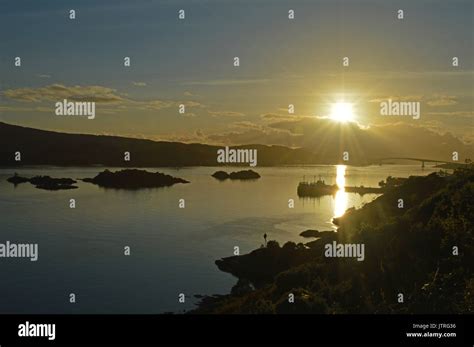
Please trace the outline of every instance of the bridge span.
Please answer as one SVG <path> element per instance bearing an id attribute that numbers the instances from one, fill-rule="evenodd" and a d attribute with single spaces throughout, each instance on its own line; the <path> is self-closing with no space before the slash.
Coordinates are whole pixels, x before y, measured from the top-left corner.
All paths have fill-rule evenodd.
<path id="1" fill-rule="evenodd" d="M 383 158 L 379 158 L 375 160 L 380 164 L 378 165 L 382 165 L 383 161 L 392 160 L 405 160 L 416 161 L 421 162 L 421 167 L 424 168 L 425 166 L 425 162 L 432 162 L 436 164 L 440 163 L 445 164 L 445 163 L 450 164 L 454 163 L 453 162 L 431 159 L 420 158 L 406 157 L 387 157 Z"/>

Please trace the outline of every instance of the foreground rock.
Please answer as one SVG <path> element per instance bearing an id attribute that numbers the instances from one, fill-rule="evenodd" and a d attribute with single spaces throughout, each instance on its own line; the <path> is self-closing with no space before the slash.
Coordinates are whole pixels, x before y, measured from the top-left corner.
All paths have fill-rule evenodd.
<path id="1" fill-rule="evenodd" d="M 237 256 L 233 256 L 216 260 L 215 263 L 221 271 L 229 273 L 242 280 L 247 280 L 256 287 L 260 287 L 273 279 L 275 275 L 292 267 L 308 261 L 313 258 L 313 250 L 301 243 L 297 244 L 293 242 L 288 242 L 282 247 L 274 240 L 268 242 L 267 246 L 254 250 L 248 254 Z"/>
<path id="2" fill-rule="evenodd" d="M 258 173 L 252 170 L 241 170 L 243 171 L 231 172 L 229 175 L 227 172 L 223 171 L 219 171 L 215 172 L 212 176 L 217 179 L 220 180 L 230 179 L 245 180 L 257 179 L 261 177 Z"/>
<path id="3" fill-rule="evenodd" d="M 188 181 L 158 172 L 154 173 L 143 170 L 131 169 L 127 169 L 114 172 L 107 170 L 103 171 L 93 178 L 86 178 L 82 181 L 95 184 L 101 187 L 123 189 L 131 189 L 150 188 L 171 186 L 178 183 L 189 183 Z"/>
<path id="4" fill-rule="evenodd" d="M 30 179 L 28 178 L 22 177 L 15 173 L 15 175 L 7 179 L 7 181 L 16 185 L 22 183 L 29 182 L 39 189 L 50 190 L 61 190 L 76 189 L 79 187 L 72 185 L 78 182 L 74 180 L 69 178 L 53 178 L 49 176 L 36 176 Z"/>

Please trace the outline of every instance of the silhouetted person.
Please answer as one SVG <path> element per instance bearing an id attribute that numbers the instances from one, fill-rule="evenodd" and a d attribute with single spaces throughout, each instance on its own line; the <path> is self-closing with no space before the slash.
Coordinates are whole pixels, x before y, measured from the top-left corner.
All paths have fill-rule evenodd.
<path id="1" fill-rule="evenodd" d="M 264 237 L 264 242 L 266 248 L 267 245 L 267 234 L 265 233 L 263 237 Z"/>

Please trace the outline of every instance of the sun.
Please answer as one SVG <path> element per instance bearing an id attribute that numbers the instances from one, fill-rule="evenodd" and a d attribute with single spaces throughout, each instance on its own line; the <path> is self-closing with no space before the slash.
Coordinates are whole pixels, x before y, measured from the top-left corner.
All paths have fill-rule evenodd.
<path id="1" fill-rule="evenodd" d="M 353 105 L 352 103 L 342 102 L 337 102 L 331 105 L 330 119 L 337 122 L 343 123 L 355 121 L 355 116 L 353 110 Z"/>

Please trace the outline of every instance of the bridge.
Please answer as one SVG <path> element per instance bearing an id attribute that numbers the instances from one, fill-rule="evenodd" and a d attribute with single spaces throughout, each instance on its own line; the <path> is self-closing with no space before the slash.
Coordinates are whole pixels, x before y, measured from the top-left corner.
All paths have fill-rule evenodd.
<path id="1" fill-rule="evenodd" d="M 453 162 L 439 160 L 429 159 L 420 158 L 402 157 L 385 157 L 387 158 L 382 158 L 376 159 L 376 163 L 377 162 L 380 164 L 378 165 L 382 165 L 382 162 L 388 160 L 404 160 L 417 161 L 422 163 L 421 167 L 424 168 L 425 166 L 425 162 L 432 162 L 436 164 L 440 163 L 447 164 L 452 164 Z"/>

